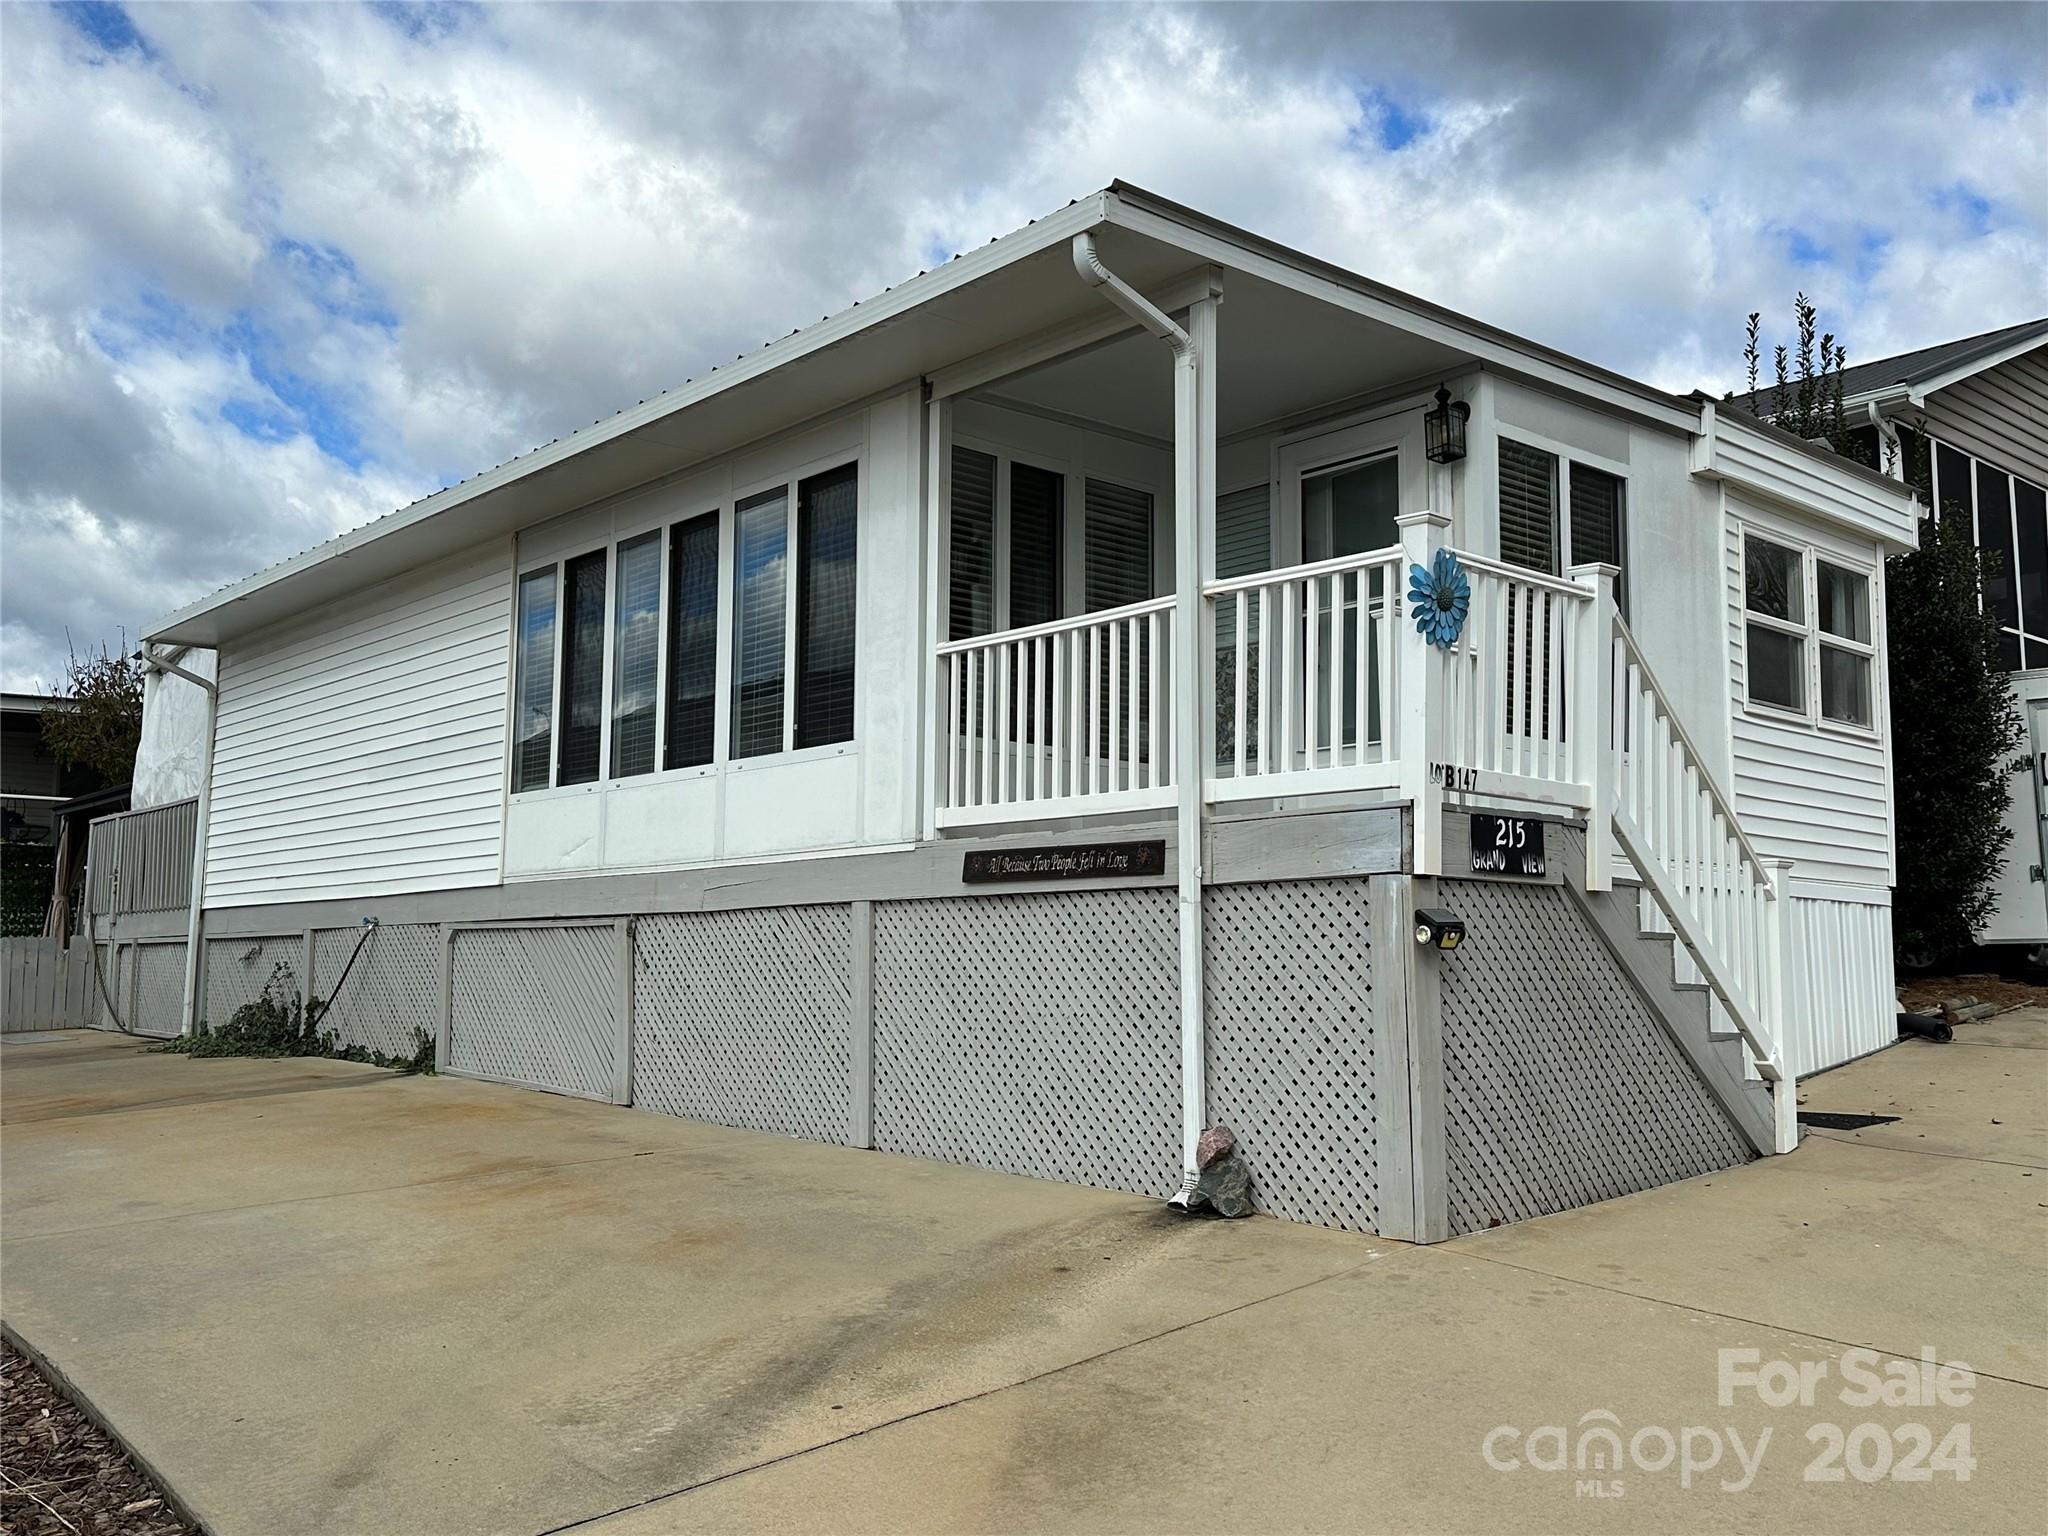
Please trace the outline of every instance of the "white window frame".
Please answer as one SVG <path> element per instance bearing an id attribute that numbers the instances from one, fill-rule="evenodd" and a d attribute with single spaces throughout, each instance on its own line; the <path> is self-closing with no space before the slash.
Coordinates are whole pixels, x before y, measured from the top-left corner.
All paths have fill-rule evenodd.
<path id="1" fill-rule="evenodd" d="M 672 502 L 659 497 L 584 538 L 545 541 L 545 552 L 523 554 L 513 562 L 511 681 L 504 783 L 507 800 L 526 803 L 606 791 L 612 788 L 702 778 L 725 772 L 846 755 L 856 750 L 865 682 L 858 641 L 866 565 L 858 557 L 869 530 L 866 450 L 847 447 L 815 457 L 772 476 L 732 485 L 715 497 L 699 493 Z M 855 738 L 799 750 L 794 748 L 798 537 L 797 494 L 802 480 L 852 464 L 855 468 L 857 507 Z M 731 754 L 731 693 L 737 658 L 731 620 L 736 611 L 736 507 L 749 496 L 780 487 L 784 489 L 788 570 L 784 596 L 784 682 L 782 748 L 739 760 Z M 713 761 L 671 769 L 665 766 L 671 722 L 669 691 L 671 592 L 670 576 L 675 528 L 707 514 L 718 517 L 718 552 Z M 611 759 L 620 546 L 650 532 L 659 532 L 660 580 L 655 768 L 650 772 L 616 779 Z M 603 628 L 602 715 L 598 777 L 582 784 L 559 783 L 566 567 L 572 560 L 601 551 L 605 554 L 606 600 Z M 551 721 L 548 781 L 544 787 L 515 790 L 518 707 L 518 594 L 522 579 L 552 567 L 555 604 L 551 673 Z M 600 510 L 586 507 L 571 517 Z"/>
<path id="2" fill-rule="evenodd" d="M 1879 663 L 1878 637 L 1883 634 L 1882 591 L 1877 568 L 1870 562 L 1817 546 L 1807 540 L 1742 523 L 1738 527 L 1737 601 L 1742 661 L 1741 710 L 1750 717 L 1782 724 L 1800 723 L 1818 732 L 1866 740 L 1881 740 L 1886 708 L 1883 669 Z M 1749 626 L 1753 623 L 1801 640 L 1802 708 L 1795 710 L 1753 698 L 1750 686 Z M 1752 538 L 1787 551 L 1798 557 L 1803 622 L 1789 622 L 1747 608 L 1747 555 Z M 1824 645 L 1865 657 L 1869 661 L 1871 721 L 1866 725 L 1823 715 L 1820 687 L 1820 649 Z M 1818 602 L 1818 564 L 1822 562 L 1864 580 L 1870 642 L 1860 642 L 1821 630 Z"/>
<path id="3" fill-rule="evenodd" d="M 1307 562 L 1303 500 L 1303 480 L 1392 454 L 1397 462 L 1397 514 L 1406 515 L 1423 509 L 1424 483 L 1420 416 L 1405 401 L 1399 409 L 1343 425 L 1326 424 L 1276 442 L 1273 474 L 1281 492 L 1275 501 L 1270 559 L 1291 564 Z"/>

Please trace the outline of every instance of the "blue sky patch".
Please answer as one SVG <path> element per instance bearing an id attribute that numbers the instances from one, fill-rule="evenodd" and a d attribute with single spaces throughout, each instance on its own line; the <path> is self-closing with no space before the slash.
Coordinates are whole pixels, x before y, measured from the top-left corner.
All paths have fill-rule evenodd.
<path id="1" fill-rule="evenodd" d="M 1965 182 L 1959 181 L 1948 186 L 1935 188 L 1929 195 L 1929 202 L 1938 211 L 1954 215 L 1960 219 L 1968 235 L 1976 237 L 1988 234 L 1992 227 L 1993 205 L 1989 199 Z"/>
<path id="2" fill-rule="evenodd" d="M 1833 248 L 1820 242 L 1814 235 L 1802 230 L 1793 229 L 1786 231 L 1786 247 L 1789 260 L 1798 266 L 1818 266 L 1830 264 L 1834 259 Z"/>
<path id="3" fill-rule="evenodd" d="M 481 12 L 479 6 L 447 0 L 443 3 L 406 3 L 402 0 L 376 0 L 369 8 L 382 19 L 413 41 L 432 44 L 465 29 Z"/>
<path id="4" fill-rule="evenodd" d="M 282 422 L 311 437 L 323 453 L 357 471 L 369 457 L 359 428 L 335 392 L 292 371 L 279 360 L 282 342 L 259 317 L 245 310 L 226 327 L 221 337 L 225 350 L 241 355 L 255 381 L 268 391 L 272 399 L 240 410 L 239 416 L 224 409 L 222 416 L 247 434 L 265 441 L 283 440 L 275 434 Z"/>
<path id="5" fill-rule="evenodd" d="M 363 279 L 351 256 L 339 248 L 280 236 L 271 243 L 271 253 L 305 295 L 327 315 L 394 331 L 399 323 L 397 313 L 383 294 Z"/>
<path id="6" fill-rule="evenodd" d="M 60 0 L 53 8 L 77 31 L 94 42 L 105 52 L 111 54 L 134 51 L 145 57 L 154 57 L 154 52 L 137 29 L 124 6 L 111 0 Z"/>
<path id="7" fill-rule="evenodd" d="M 1353 149 L 1371 142 L 1390 154 L 1401 150 L 1430 131 L 1431 120 L 1421 109 L 1401 102 L 1380 86 L 1357 87 L 1354 92 L 1363 120 L 1351 130 L 1347 140 Z"/>

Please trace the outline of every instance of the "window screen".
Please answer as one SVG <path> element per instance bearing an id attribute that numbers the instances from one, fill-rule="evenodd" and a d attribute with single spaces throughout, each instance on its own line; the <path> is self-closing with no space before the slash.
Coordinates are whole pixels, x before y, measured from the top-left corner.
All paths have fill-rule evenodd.
<path id="1" fill-rule="evenodd" d="M 1502 560 L 1552 574 L 1556 574 L 1557 460 L 1553 455 L 1503 437 L 1499 445 L 1499 535 Z"/>
<path id="2" fill-rule="evenodd" d="M 1009 534 L 1009 628 L 1019 628 L 1048 622 L 1060 616 L 1061 532 L 1065 476 L 1033 465 L 1014 463 L 1010 467 Z"/>
<path id="3" fill-rule="evenodd" d="M 948 639 L 959 640 L 988 633 L 994 629 L 994 503 L 996 464 L 994 456 L 958 446 L 953 449 L 950 534 L 949 615 Z"/>
<path id="4" fill-rule="evenodd" d="M 2048 667 L 2048 498 L 2041 487 L 2015 477 L 2013 481 L 2017 546 L 2016 569 L 2018 580 L 2025 667 L 2031 668 Z"/>
<path id="5" fill-rule="evenodd" d="M 2021 665 L 2015 549 L 2010 477 L 1986 464 L 1976 464 L 1976 541 L 1985 561 L 1983 591 L 1985 606 L 1995 617 L 2001 629 L 2001 665 L 2011 671 Z"/>
<path id="6" fill-rule="evenodd" d="M 851 740 L 854 734 L 854 698 L 857 580 L 857 466 L 851 465 L 800 482 L 798 495 L 799 559 L 795 744 L 799 748 Z"/>
<path id="7" fill-rule="evenodd" d="M 562 641 L 562 681 L 559 726 L 561 737 L 557 784 L 566 785 L 595 781 L 599 773 L 604 715 L 603 676 L 607 550 L 598 550 L 571 560 L 564 566 L 564 629 Z"/>
<path id="8" fill-rule="evenodd" d="M 744 500 L 736 509 L 736 597 L 734 622 L 735 650 L 733 684 L 732 757 L 740 758 L 782 751 L 784 740 L 785 601 L 788 534 L 787 490 L 778 488 Z"/>
<path id="9" fill-rule="evenodd" d="M 1086 611 L 1094 612 L 1144 600 L 1153 595 L 1152 530 L 1153 498 L 1149 493 L 1090 478 L 1085 484 L 1084 573 L 1084 602 Z"/>
<path id="10" fill-rule="evenodd" d="M 521 577 L 518 593 L 518 660 L 516 746 L 513 780 L 513 792 L 547 788 L 549 783 L 552 742 L 553 680 L 556 607 L 556 570 L 553 566 Z"/>
<path id="11" fill-rule="evenodd" d="M 1864 575 L 1818 559 L 1815 564 L 1816 610 L 1819 631 L 1820 707 L 1824 719 L 1864 726 L 1873 724 L 1871 626 L 1869 581 Z"/>
<path id="12" fill-rule="evenodd" d="M 614 639 L 611 777 L 620 778 L 652 772 L 656 765 L 656 730 L 660 632 L 661 532 L 656 530 L 619 544 L 617 558 L 617 594 L 614 623 Z"/>
<path id="13" fill-rule="evenodd" d="M 1801 712 L 1805 710 L 1804 677 L 1804 625 L 1803 554 L 1752 535 L 1745 540 L 1745 604 L 1750 616 L 1746 625 L 1746 667 L 1748 696 L 1752 701 Z"/>
<path id="14" fill-rule="evenodd" d="M 713 762 L 715 742 L 716 634 L 719 541 L 718 516 L 714 511 L 677 525 L 671 531 L 669 570 L 669 614 L 668 731 L 663 766 L 670 768 L 705 765 Z"/>

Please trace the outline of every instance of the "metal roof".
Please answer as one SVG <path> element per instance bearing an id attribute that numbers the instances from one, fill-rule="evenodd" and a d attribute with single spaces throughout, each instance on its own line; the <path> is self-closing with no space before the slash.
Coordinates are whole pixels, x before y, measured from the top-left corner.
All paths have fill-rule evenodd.
<path id="1" fill-rule="evenodd" d="M 1914 386 L 1968 370 L 1973 362 L 1987 363 L 2014 348 L 2037 342 L 2048 342 L 2048 316 L 1874 361 L 1849 367 L 1841 374 L 1844 398 L 1867 395 L 1893 385 Z"/>

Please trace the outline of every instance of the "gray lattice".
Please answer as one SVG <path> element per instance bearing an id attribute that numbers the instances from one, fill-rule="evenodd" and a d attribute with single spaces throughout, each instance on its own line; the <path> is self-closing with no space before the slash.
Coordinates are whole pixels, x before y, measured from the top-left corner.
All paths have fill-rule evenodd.
<path id="1" fill-rule="evenodd" d="M 135 1032 L 163 1037 L 178 1035 L 182 1025 L 187 946 L 181 942 L 136 945 L 130 1026 Z"/>
<path id="2" fill-rule="evenodd" d="M 1731 1166 L 1750 1158 L 1744 1138 L 1643 1003 L 1562 888 L 1447 880 L 1442 901 L 1466 919 L 1471 937 L 1466 946 L 1442 962 L 1442 1010 L 1451 1228 L 1458 1233 L 1546 1214 Z"/>
<path id="3" fill-rule="evenodd" d="M 650 916 L 638 920 L 635 943 L 633 1097 L 638 1106 L 729 1125 L 840 1144 L 850 1140 L 850 909 L 837 905 Z"/>
<path id="4" fill-rule="evenodd" d="M 410 1057 L 416 1049 L 416 1030 L 434 1039 L 439 1025 L 441 930 L 434 924 L 392 924 L 365 931 L 362 927 L 316 930 L 314 937 L 312 988 L 317 998 L 333 1002 L 321 1018 L 321 1028 L 334 1031 L 343 1046 L 353 1045 L 394 1056 Z"/>
<path id="5" fill-rule="evenodd" d="M 1173 892 L 1164 890 L 1115 890 L 881 903 L 874 908 L 875 1144 L 884 1150 L 1149 1195 L 1164 1195 L 1178 1186 L 1179 1066 L 1177 929 Z"/>
<path id="6" fill-rule="evenodd" d="M 452 950 L 449 1066 L 453 1070 L 609 1101 L 615 1093 L 618 985 L 616 932 L 609 925 L 463 929 L 455 934 Z"/>
<path id="7" fill-rule="evenodd" d="M 238 1008 L 260 997 L 278 965 L 286 968 L 286 995 L 298 995 L 304 967 L 304 935 L 217 939 L 206 942 L 203 1016 L 211 1029 L 226 1026 Z"/>
<path id="8" fill-rule="evenodd" d="M 1374 1028 L 1367 882 L 1346 880 L 1212 886 L 1205 894 L 1204 939 L 1209 1119 L 1233 1128 L 1252 1172 L 1254 1203 L 1262 1210 L 1299 1221 L 1366 1231 L 1380 1231 L 1381 1094 L 1386 1091 L 1386 1055 Z"/>

